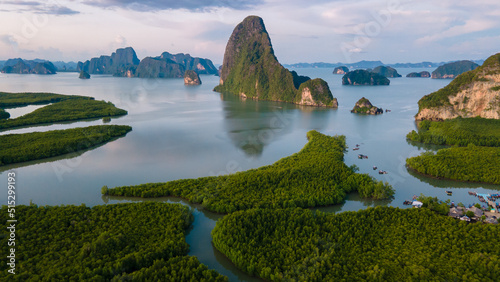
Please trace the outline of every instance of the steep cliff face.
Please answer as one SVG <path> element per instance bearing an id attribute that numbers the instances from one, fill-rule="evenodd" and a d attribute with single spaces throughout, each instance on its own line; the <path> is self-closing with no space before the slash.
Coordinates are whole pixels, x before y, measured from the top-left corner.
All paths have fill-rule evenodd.
<path id="1" fill-rule="evenodd" d="M 77 67 L 77 71 L 85 71 L 90 74 L 111 74 L 115 76 L 127 76 L 129 77 L 134 76 L 135 70 L 139 63 L 139 60 L 133 48 L 129 47 L 117 49 L 111 56 L 104 55 L 99 57 L 93 58 L 84 62 L 78 62 Z"/>
<path id="2" fill-rule="evenodd" d="M 440 66 L 435 70 L 432 73 L 432 74 L 431 78 L 436 79 L 452 79 L 465 72 L 476 69 L 479 65 L 471 61 L 463 60 L 464 61 L 459 61 L 445 64 L 441 66 Z"/>
<path id="3" fill-rule="evenodd" d="M 274 53 L 269 35 L 261 18 L 256 16 L 249 16 L 236 26 L 228 41 L 220 74 L 220 84 L 214 90 L 218 92 L 227 92 L 250 98 L 257 99 L 298 103 L 302 100 L 301 84 L 307 82 L 308 78 L 292 74 L 289 70 L 283 67 L 278 61 Z M 314 100 L 317 96 L 311 95 L 313 102 L 303 102 L 308 105 L 311 104 L 318 105 L 323 102 Z M 323 98 L 328 98 L 328 93 L 324 87 L 325 92 L 317 94 Z M 312 94 L 313 89 L 310 90 Z"/>
<path id="4" fill-rule="evenodd" d="M 137 68 L 135 76 L 143 78 L 183 78 L 185 70 L 183 65 L 178 64 L 171 60 L 147 57 L 142 60 Z"/>
<path id="5" fill-rule="evenodd" d="M 201 85 L 202 83 L 200 78 L 197 72 L 193 70 L 186 70 L 185 74 L 184 75 L 184 84 L 187 85 Z"/>
<path id="6" fill-rule="evenodd" d="M 338 108 L 338 103 L 337 99 L 333 97 L 328 85 L 324 80 L 317 78 L 315 79 L 306 81 L 300 85 L 299 91 L 300 95 L 297 96 L 295 103 L 300 105 L 304 105 L 326 107 Z"/>
<path id="7" fill-rule="evenodd" d="M 418 120 L 441 120 L 450 119 L 458 117 L 475 117 L 477 116 L 485 118 L 500 119 L 500 53 L 499 53 L 488 58 L 480 68 L 461 74 L 445 87 L 435 92 L 425 96 L 419 101 L 419 111 L 415 118 Z"/>
<path id="8" fill-rule="evenodd" d="M 349 70 L 346 66 L 338 66 L 340 67 L 336 67 L 333 71 L 333 74 L 345 74 L 350 71 Z"/>
<path id="9" fill-rule="evenodd" d="M 178 53 L 180 54 L 171 54 L 168 52 L 163 52 L 159 58 L 164 59 L 168 59 L 173 61 L 184 66 L 186 70 L 193 70 L 200 74 L 209 74 L 218 75 L 218 70 L 213 64 L 211 60 L 205 58 L 193 57 L 188 54 Z"/>

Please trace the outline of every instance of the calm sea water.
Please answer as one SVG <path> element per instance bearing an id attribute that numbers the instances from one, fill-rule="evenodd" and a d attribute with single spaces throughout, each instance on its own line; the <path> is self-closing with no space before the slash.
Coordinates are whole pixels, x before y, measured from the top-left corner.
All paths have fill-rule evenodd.
<path id="1" fill-rule="evenodd" d="M 345 135 L 350 148 L 344 159 L 348 165 L 356 164 L 362 173 L 368 173 L 378 179 L 389 182 L 397 191 L 394 200 L 376 201 L 361 199 L 355 194 L 349 195 L 344 204 L 319 209 L 323 211 L 334 212 L 363 209 L 370 206 L 387 205 L 402 207 L 403 201 L 421 193 L 468 204 L 477 200 L 466 193 L 470 190 L 485 193 L 496 193 L 500 186 L 456 182 L 427 178 L 407 171 L 404 166 L 406 158 L 417 155 L 426 150 L 437 150 L 431 146 L 415 146 L 406 142 L 405 135 L 415 128 L 413 117 L 418 110 L 417 101 L 423 96 L 443 87 L 451 81 L 420 78 L 392 78 L 390 86 L 341 86 L 341 75 L 332 75 L 330 69 L 296 69 L 299 74 L 326 79 L 339 103 L 337 110 L 295 106 L 291 104 L 250 100 L 242 101 L 238 97 L 221 95 L 212 91 L 219 78 L 214 76 L 201 76 L 202 86 L 184 86 L 182 79 L 153 79 L 121 78 L 95 75 L 89 80 L 79 80 L 76 73 L 63 73 L 51 76 L 0 74 L 0 91 L 13 92 L 47 92 L 91 96 L 99 100 L 111 101 L 118 107 L 128 110 L 129 115 L 112 120 L 111 124 L 124 124 L 132 126 L 134 130 L 124 137 L 93 150 L 75 154 L 0 168 L 0 181 L 3 193 L 0 199 L 6 199 L 7 171 L 15 171 L 17 176 L 17 204 L 59 205 L 76 204 L 94 205 L 135 201 L 140 199 L 101 197 L 100 190 L 103 185 L 110 187 L 231 173 L 270 164 L 300 150 L 306 143 L 306 132 L 313 129 L 329 135 Z M 235 268 L 227 259 L 212 247 L 210 233 L 220 216 L 206 211 L 195 205 L 190 205 L 194 209 L 195 221 L 186 239 L 191 247 L 190 254 L 198 257 L 203 263 L 236 281 L 249 281 L 253 279 Z M 356 101 L 365 96 L 375 105 L 392 111 L 378 116 L 361 116 L 349 113 Z M 102 124 L 101 120 L 26 128 L 0 132 L 2 134 L 52 130 Z M 33 111 L 36 107 L 12 109 L 14 117 Z M 423 69 L 398 69 L 402 75 Z M 153 199 L 163 201 L 187 203 L 178 199 Z M 358 153 L 368 155 L 368 159 L 361 160 L 357 158 Z M 447 197 L 444 190 L 453 190 L 453 196 Z M 378 169 L 386 170 L 388 174 L 379 176 Z M 360 150 L 352 151 L 356 144 L 360 144 Z M 375 172 L 373 166 L 379 167 Z"/>

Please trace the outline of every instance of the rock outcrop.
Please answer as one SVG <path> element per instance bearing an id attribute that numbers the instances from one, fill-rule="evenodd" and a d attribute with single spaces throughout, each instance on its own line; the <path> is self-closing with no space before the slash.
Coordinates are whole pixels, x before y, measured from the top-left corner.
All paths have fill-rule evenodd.
<path id="1" fill-rule="evenodd" d="M 77 67 L 77 71 L 85 71 L 90 74 L 110 74 L 114 76 L 127 77 L 133 77 L 136 69 L 140 61 L 139 60 L 133 48 L 131 47 L 117 49 L 111 56 L 101 56 L 97 58 L 93 58 L 84 62 L 78 62 Z"/>
<path id="2" fill-rule="evenodd" d="M 193 70 L 186 70 L 184 76 L 184 84 L 187 85 L 201 85 L 202 83 L 200 78 L 197 72 Z"/>
<path id="3" fill-rule="evenodd" d="M 452 79 L 465 72 L 476 69 L 479 65 L 471 61 L 463 60 L 464 61 L 459 61 L 445 64 L 441 66 L 440 66 L 435 70 L 432 73 L 432 74 L 431 78 L 436 79 Z"/>
<path id="4" fill-rule="evenodd" d="M 89 74 L 85 71 L 82 70 L 79 75 L 79 78 L 82 79 L 90 79 L 90 74 Z"/>
<path id="5" fill-rule="evenodd" d="M 342 85 L 389 85 L 391 81 L 384 76 L 365 70 L 355 70 L 347 73 L 343 76 L 342 81 Z"/>
<path id="6" fill-rule="evenodd" d="M 166 59 L 171 60 L 179 64 L 183 65 L 186 70 L 194 70 L 198 74 L 207 74 L 218 75 L 218 70 L 213 64 L 211 60 L 205 58 L 193 57 L 188 54 L 178 53 L 180 54 L 171 54 L 168 52 L 164 52 L 157 58 L 162 59 Z"/>
<path id="7" fill-rule="evenodd" d="M 414 78 L 415 77 L 427 78 L 431 77 L 431 74 L 427 71 L 424 71 L 420 72 L 413 72 L 406 75 L 406 77 Z"/>
<path id="8" fill-rule="evenodd" d="M 327 84 L 323 80 L 320 84 L 317 79 L 306 87 L 301 85 L 310 81 L 305 77 L 293 74 L 279 63 L 274 53 L 269 35 L 261 18 L 256 16 L 249 16 L 236 26 L 227 43 L 220 75 L 220 84 L 213 90 L 219 92 L 227 92 L 254 99 L 289 102 L 317 106 L 331 106 L 335 104 L 329 88 L 317 86 Z M 307 95 L 307 87 L 311 93 L 311 100 Z"/>
<path id="9" fill-rule="evenodd" d="M 142 78 L 181 78 L 184 76 L 185 70 L 184 66 L 173 61 L 169 59 L 162 59 L 158 58 L 146 57 L 140 63 L 136 71 L 135 76 Z"/>
<path id="10" fill-rule="evenodd" d="M 2 73 L 31 74 L 56 74 L 56 67 L 52 63 L 48 61 L 38 60 L 24 60 L 19 58 L 17 59 L 8 59 L 1 70 Z"/>
<path id="11" fill-rule="evenodd" d="M 372 105 L 370 101 L 364 97 L 361 98 L 361 99 L 357 101 L 354 107 L 351 111 L 351 113 L 365 114 L 374 115 L 381 114 L 383 113 L 383 109 Z"/>
<path id="12" fill-rule="evenodd" d="M 397 70 L 391 67 L 387 66 L 378 66 L 371 71 L 374 73 L 375 73 L 379 74 L 388 78 L 394 78 L 401 77 L 401 76 L 397 71 Z"/>
<path id="13" fill-rule="evenodd" d="M 425 96 L 419 100 L 419 111 L 415 118 L 417 120 L 442 120 L 460 117 L 466 118 L 479 116 L 485 118 L 500 119 L 500 53 L 490 57 L 479 67 L 474 70 L 466 72 L 458 76 L 449 84 L 443 88 L 435 92 Z"/>
<path id="14" fill-rule="evenodd" d="M 315 106 L 326 107 L 338 108 L 338 103 L 337 99 L 333 97 L 328 85 L 324 80 L 317 78 L 315 79 L 309 80 L 301 84 L 299 90 L 300 95 L 297 96 L 295 103 L 301 105 Z"/>
<path id="15" fill-rule="evenodd" d="M 333 74 L 345 74 L 350 71 L 349 70 L 346 66 L 338 66 L 340 67 L 336 67 L 333 71 Z"/>

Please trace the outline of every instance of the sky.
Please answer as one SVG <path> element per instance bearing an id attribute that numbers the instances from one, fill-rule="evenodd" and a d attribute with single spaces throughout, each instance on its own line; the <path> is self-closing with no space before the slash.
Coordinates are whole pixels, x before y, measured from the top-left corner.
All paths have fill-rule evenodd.
<path id="1" fill-rule="evenodd" d="M 451 0 L 414 1 L 402 0 L 307 0 L 143 0 L 44 0 L 6 1 L 0 0 L 0 60 L 15 58 L 33 59 L 37 58 L 55 61 L 82 61 L 102 55 L 109 55 L 118 48 L 132 46 L 140 59 L 149 56 L 158 56 L 165 51 L 172 53 L 188 53 L 194 56 L 211 59 L 216 65 L 222 63 L 226 43 L 236 25 L 249 15 L 256 15 L 263 18 L 276 55 L 281 63 L 288 64 L 302 62 L 352 63 L 362 60 L 380 60 L 385 63 L 432 61 L 436 62 L 469 59 L 484 59 L 500 51 L 500 2 L 496 0 L 477 0 L 473 1 Z"/>

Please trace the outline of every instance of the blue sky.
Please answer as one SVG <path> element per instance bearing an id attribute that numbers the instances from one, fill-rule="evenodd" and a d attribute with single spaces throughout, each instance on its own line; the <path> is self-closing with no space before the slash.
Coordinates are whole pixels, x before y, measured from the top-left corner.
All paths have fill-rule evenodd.
<path id="1" fill-rule="evenodd" d="M 226 43 L 234 27 L 248 15 L 257 15 L 263 18 L 270 36 L 278 59 L 283 63 L 312 62 L 353 62 L 361 60 L 380 60 L 386 63 L 431 61 L 435 62 L 465 59 L 483 59 L 500 51 L 500 3 L 496 0 L 459 1 L 455 0 L 423 1 L 389 0 L 382 1 L 368 0 L 311 0 L 307 1 L 289 0 L 189 0 L 185 1 L 159 0 L 136 1 L 132 0 L 27 0 L 23 1 L 0 1 L 0 59 L 19 57 L 29 59 L 40 58 L 52 60 L 78 61 L 113 52 L 116 48 L 133 46 L 140 58 L 159 55 L 164 51 L 175 53 L 181 52 L 212 59 L 216 63 L 221 63 Z"/>

